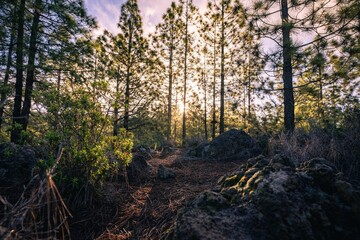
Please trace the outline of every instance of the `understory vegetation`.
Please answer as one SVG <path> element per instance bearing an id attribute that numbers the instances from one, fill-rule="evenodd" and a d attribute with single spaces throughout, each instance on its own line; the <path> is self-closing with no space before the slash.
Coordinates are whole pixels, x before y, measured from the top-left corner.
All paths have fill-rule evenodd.
<path id="1" fill-rule="evenodd" d="M 98 27 L 100 20 L 91 15 L 83 0 L 0 0 L 0 239 L 76 239 L 106 236 L 110 239 L 129 239 L 132 233 L 117 228 L 118 235 L 111 235 L 107 228 L 115 216 L 119 216 L 115 209 L 130 199 L 137 201 L 135 188 L 154 184 L 156 169 L 136 172 L 136 168 L 153 158 L 165 160 L 176 152 L 178 159 L 184 159 L 187 151 L 206 144 L 231 129 L 241 129 L 250 135 L 261 153 L 270 157 L 280 154 L 289 157 L 296 165 L 313 158 L 323 158 L 333 163 L 349 182 L 360 182 L 360 17 L 360 6 L 357 0 L 320 0 L 272 1 L 208 0 L 206 6 L 199 8 L 196 0 L 181 0 L 163 3 L 169 5 L 153 32 L 145 36 L 140 3 L 136 0 L 122 1 L 120 15 L 114 20 L 119 28 L 117 34 Z M 178 201 L 161 223 L 161 232 L 147 233 L 147 237 L 158 237 L 167 231 L 175 213 L 192 195 L 185 199 L 177 192 Z M 125 226 L 135 215 L 135 210 L 111 226 Z M 175 161 L 174 165 L 180 172 L 185 164 Z M 181 172 L 184 180 L 192 175 Z M 207 183 L 202 186 L 209 187 L 210 181 L 199 179 Z M 81 235 L 87 229 L 92 229 L 90 233 Z M 220 177 L 214 173 L 210 178 Z M 210 169 L 216 172 L 216 166 Z"/>

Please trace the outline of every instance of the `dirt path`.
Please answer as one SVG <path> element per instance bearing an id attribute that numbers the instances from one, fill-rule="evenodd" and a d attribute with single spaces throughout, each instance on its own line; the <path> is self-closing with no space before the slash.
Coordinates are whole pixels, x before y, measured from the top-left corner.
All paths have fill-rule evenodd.
<path id="1" fill-rule="evenodd" d="M 214 187 L 220 176 L 233 171 L 237 169 L 241 163 L 240 161 L 226 162 L 221 162 L 201 160 L 189 160 L 182 158 L 182 151 L 178 151 L 174 154 L 164 159 L 158 158 L 153 158 L 149 162 L 154 168 L 150 177 L 146 182 L 131 184 L 133 188 L 127 189 L 123 186 L 119 186 L 121 197 L 121 202 L 118 207 L 115 219 L 108 227 L 98 239 L 160 239 L 173 223 L 178 211 L 187 201 L 206 189 L 210 189 Z M 159 180 L 156 176 L 157 167 L 161 164 L 176 171 L 176 179 Z"/>

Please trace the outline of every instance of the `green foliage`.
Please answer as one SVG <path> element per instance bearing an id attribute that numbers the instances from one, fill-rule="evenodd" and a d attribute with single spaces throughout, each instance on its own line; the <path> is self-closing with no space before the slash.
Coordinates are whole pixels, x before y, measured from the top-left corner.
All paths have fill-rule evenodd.
<path id="1" fill-rule="evenodd" d="M 118 136 L 112 136 L 110 127 L 111 119 L 104 111 L 101 101 L 98 97 L 104 95 L 108 90 L 108 84 L 97 81 L 99 83 L 89 85 L 90 89 L 84 89 L 81 84 L 72 86 L 72 91 L 62 92 L 61 94 L 50 87 L 43 92 L 42 97 L 48 112 L 46 116 L 49 123 L 48 127 L 44 133 L 45 144 L 54 155 L 61 144 L 64 148 L 58 171 L 57 179 L 63 185 L 78 189 L 87 184 L 95 186 L 100 185 L 106 180 L 118 174 L 120 166 L 128 165 L 132 159 L 131 150 L 133 146 L 133 135 L 120 128 Z M 47 166 L 52 161 L 41 163 Z M 100 84 L 103 88 L 97 88 Z"/>
<path id="2" fill-rule="evenodd" d="M 83 173 L 83 176 L 75 176 L 76 181 L 82 180 L 85 181 L 89 181 L 94 185 L 103 183 L 108 178 L 118 174 L 119 166 L 127 165 L 131 162 L 132 156 L 131 151 L 133 143 L 132 142 L 132 134 L 127 134 L 125 130 L 121 130 L 122 135 L 116 136 L 104 137 L 98 142 L 84 148 L 77 149 L 76 147 L 69 150 L 69 154 L 74 165 L 81 168 L 77 168 L 77 170 Z M 68 169 L 68 166 L 64 167 Z"/>

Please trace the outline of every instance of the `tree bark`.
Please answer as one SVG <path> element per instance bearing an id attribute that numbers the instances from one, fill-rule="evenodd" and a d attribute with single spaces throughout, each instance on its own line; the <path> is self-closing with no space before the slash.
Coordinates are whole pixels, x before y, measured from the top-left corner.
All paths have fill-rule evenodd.
<path id="1" fill-rule="evenodd" d="M 225 46 L 225 25 L 224 21 L 225 15 L 225 11 L 224 0 L 222 0 L 221 19 L 221 74 L 220 72 L 221 80 L 220 99 L 220 127 L 219 132 L 221 135 L 224 131 L 225 126 L 224 125 L 224 115 L 225 105 L 224 107 L 225 101 L 224 102 L 225 93 L 225 85 L 224 81 L 225 79 L 225 75 L 224 71 L 225 71 L 224 67 L 225 63 L 225 54 L 224 50 Z"/>
<path id="2" fill-rule="evenodd" d="M 216 138 L 215 137 L 216 131 L 216 42 L 214 38 L 214 47 L 213 45 L 214 56 L 213 77 L 213 84 L 212 102 L 212 139 Z M 214 36 L 216 36 L 216 29 L 215 32 Z"/>
<path id="3" fill-rule="evenodd" d="M 170 140 L 171 140 L 171 136 L 172 132 L 171 133 L 172 114 L 172 93 L 173 75 L 173 51 L 174 47 L 173 38 L 173 30 L 173 25 L 171 25 L 170 34 L 170 44 L 169 63 L 169 77 L 168 96 L 168 119 L 167 139 Z"/>
<path id="4" fill-rule="evenodd" d="M 248 55 L 248 84 L 247 88 L 248 88 L 247 94 L 248 106 L 248 112 L 247 116 L 248 114 L 247 120 L 248 118 L 248 123 L 250 124 L 252 114 L 251 116 L 251 71 L 250 67 L 251 61 L 250 52 Z"/>
<path id="5" fill-rule="evenodd" d="M 17 21 L 17 35 L 16 58 L 16 74 L 15 93 L 13 111 L 12 115 L 13 119 L 12 129 L 11 134 L 11 141 L 15 143 L 20 143 L 21 133 L 19 126 L 21 123 L 20 119 L 21 115 L 22 96 L 23 80 L 23 70 L 24 40 L 24 26 L 25 4 L 26 0 L 21 0 L 17 16 L 18 20 Z"/>
<path id="6" fill-rule="evenodd" d="M 126 75 L 126 80 L 125 97 L 124 118 L 123 127 L 127 130 L 129 130 L 129 115 L 130 105 L 129 107 L 130 101 L 130 94 L 131 68 L 132 61 L 131 57 L 132 45 L 132 37 L 133 31 L 132 27 L 132 23 L 130 20 L 129 27 L 129 33 L 128 52 L 128 63 Z"/>
<path id="7" fill-rule="evenodd" d="M 10 76 L 10 72 L 12 63 L 13 47 L 13 46 L 15 39 L 16 16 L 17 10 L 17 5 L 15 1 L 14 8 L 14 12 L 13 21 L 10 38 L 10 43 L 8 51 L 6 68 L 5 71 L 4 81 L 1 87 L 0 111 L 0 131 L 2 127 L 4 110 L 6 103 L 8 92 L 8 84 Z"/>
<path id="8" fill-rule="evenodd" d="M 30 42 L 28 60 L 28 65 L 26 81 L 24 102 L 21 115 L 22 115 L 21 121 L 22 123 L 22 130 L 26 131 L 29 121 L 29 117 L 31 109 L 31 104 L 33 93 L 33 86 L 35 78 L 35 60 L 37 49 L 37 39 L 39 27 L 40 17 L 40 11 L 42 3 L 42 0 L 36 0 L 34 7 L 34 14 L 33 21 L 31 29 Z"/>
<path id="9" fill-rule="evenodd" d="M 318 75 L 319 81 L 319 88 L 318 105 L 318 116 L 320 119 L 320 123 L 323 124 L 325 123 L 324 113 L 323 102 L 323 84 L 322 79 L 323 81 L 323 76 L 322 71 L 323 63 L 319 63 L 318 66 L 318 71 L 319 77 Z M 318 55 L 320 55 L 320 51 L 318 49 Z"/>
<path id="10" fill-rule="evenodd" d="M 281 0 L 281 11 L 282 25 L 283 47 L 283 73 L 284 95 L 284 126 L 286 131 L 290 133 L 294 131 L 295 127 L 294 106 L 293 83 L 292 79 L 293 75 L 292 70 L 292 50 L 290 33 L 291 31 L 291 25 L 289 21 L 288 8 L 288 4 L 287 0 Z"/>
<path id="11" fill-rule="evenodd" d="M 185 18 L 186 23 L 185 28 L 185 43 L 184 70 L 184 86 L 183 95 L 184 93 L 183 100 L 183 108 L 182 127 L 182 146 L 185 146 L 186 140 L 186 103 L 187 83 L 187 65 L 188 45 L 188 22 L 189 18 L 188 7 L 188 0 L 186 3 L 186 14 Z"/>
<path id="12" fill-rule="evenodd" d="M 113 131 L 113 136 L 118 136 L 119 130 L 118 117 L 119 119 L 119 103 L 120 85 L 120 71 L 119 67 L 118 67 L 116 79 L 116 93 L 114 105 L 114 114 Z"/>
<path id="13" fill-rule="evenodd" d="M 204 90 L 204 127 L 205 139 L 207 142 L 208 138 L 208 134 L 207 117 L 207 83 L 205 71 L 206 71 L 206 65 L 205 61 L 206 61 L 204 58 L 204 65 L 203 74 Z"/>

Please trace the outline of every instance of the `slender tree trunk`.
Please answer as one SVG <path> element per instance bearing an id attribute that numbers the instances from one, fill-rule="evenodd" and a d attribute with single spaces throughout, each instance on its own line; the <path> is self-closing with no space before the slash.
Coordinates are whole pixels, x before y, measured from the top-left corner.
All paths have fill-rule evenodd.
<path id="1" fill-rule="evenodd" d="M 320 120 L 321 123 L 323 124 L 325 121 L 324 117 L 323 100 L 323 91 L 322 74 L 322 66 L 320 66 L 318 67 L 319 75 L 319 90 L 318 107 L 318 113 Z"/>
<path id="2" fill-rule="evenodd" d="M 119 119 L 119 103 L 120 85 L 120 71 L 119 67 L 118 67 L 116 79 L 116 93 L 114 105 L 114 114 L 113 131 L 113 136 L 117 136 L 119 132 L 118 117 Z"/>
<path id="3" fill-rule="evenodd" d="M 288 8 L 288 4 L 287 0 L 281 0 L 281 12 L 282 24 L 283 46 L 283 73 L 284 95 L 284 122 L 285 130 L 291 133 L 295 128 L 294 103 L 293 86 L 292 76 L 293 78 L 292 67 L 292 50 L 290 33 L 291 29 L 291 24 L 289 23 Z"/>
<path id="4" fill-rule="evenodd" d="M 126 79 L 125 98 L 125 102 L 124 100 L 125 105 L 124 109 L 125 109 L 123 126 L 127 131 L 129 128 L 129 115 L 130 105 L 129 107 L 130 101 L 130 81 L 132 58 L 131 60 L 132 42 L 132 32 L 133 34 L 132 24 L 130 20 L 129 29 L 129 33 L 128 52 L 128 63 L 126 75 Z"/>
<path id="5" fill-rule="evenodd" d="M 5 71 L 4 81 L 1 87 L 0 111 L 0 131 L 2 126 L 3 120 L 4 108 L 5 108 L 7 96 L 9 91 L 8 88 L 8 84 L 10 76 L 10 72 L 12 63 L 13 47 L 15 39 L 16 16 L 17 10 L 17 6 L 15 1 L 13 22 L 12 26 L 10 38 L 10 43 L 8 51 L 6 68 Z"/>
<path id="6" fill-rule="evenodd" d="M 171 133 L 172 113 L 172 93 L 173 75 L 173 51 L 174 47 L 173 38 L 173 25 L 171 25 L 170 34 L 170 39 L 171 37 L 170 44 L 169 63 L 169 77 L 168 96 L 168 119 L 167 139 L 170 140 L 171 140 Z"/>
<path id="7" fill-rule="evenodd" d="M 17 36 L 16 59 L 16 73 L 15 94 L 12 118 L 13 116 L 13 122 L 11 134 L 11 141 L 15 143 L 20 143 L 21 134 L 21 130 L 18 125 L 21 124 L 20 118 L 21 116 L 22 95 L 23 81 L 23 70 L 24 40 L 24 26 L 25 4 L 26 0 L 21 0 L 17 16 L 18 21 L 17 22 Z"/>
<path id="8" fill-rule="evenodd" d="M 96 86 L 96 83 L 98 79 L 98 55 L 97 50 L 95 50 L 94 63 L 94 86 Z M 96 87 L 93 87 L 93 100 L 95 103 L 96 99 L 96 89 L 97 91 Z"/>
<path id="9" fill-rule="evenodd" d="M 225 16 L 225 11 L 224 0 L 222 0 L 221 19 L 221 74 L 220 72 L 221 80 L 220 99 L 220 127 L 219 132 L 221 135 L 224 131 L 225 126 L 224 125 L 224 115 L 225 105 L 224 107 L 225 101 L 224 102 L 225 93 L 225 82 L 224 84 L 225 77 L 224 72 L 225 58 L 225 54 L 224 50 L 225 46 L 225 24 L 224 20 Z"/>
<path id="10" fill-rule="evenodd" d="M 176 142 L 178 138 L 177 129 L 178 122 L 178 118 L 177 117 L 175 118 L 174 127 L 174 138 L 175 142 Z M 175 106 L 178 106 L 178 93 L 175 88 Z M 179 114 L 177 112 L 179 111 L 176 111 L 176 116 Z"/>
<path id="11" fill-rule="evenodd" d="M 246 102 L 247 96 L 246 92 L 247 93 L 246 89 L 247 87 L 245 83 L 244 87 L 243 96 L 242 98 L 243 110 L 242 116 L 244 124 L 244 128 L 247 128 L 247 119 Z M 244 77 L 246 80 L 246 69 L 244 65 L 243 69 L 244 73 Z"/>
<path id="12" fill-rule="evenodd" d="M 216 138 L 215 137 L 216 131 L 216 42 L 214 38 L 214 44 L 213 48 L 214 54 L 213 77 L 213 84 L 212 102 L 212 139 Z M 215 34 L 216 36 L 216 31 Z"/>
<path id="13" fill-rule="evenodd" d="M 127 130 L 129 129 L 129 113 L 130 93 L 130 67 L 128 67 L 127 75 L 126 80 L 125 98 L 124 104 L 125 102 L 125 107 L 123 127 Z"/>
<path id="14" fill-rule="evenodd" d="M 187 84 L 187 65 L 188 45 L 188 22 L 189 18 L 188 11 L 188 0 L 186 3 L 186 14 L 185 36 L 185 42 L 184 69 L 184 87 L 183 94 L 184 92 L 183 101 L 183 105 L 184 109 L 183 110 L 182 129 L 182 146 L 185 146 L 186 140 L 186 104 Z"/>
<path id="15" fill-rule="evenodd" d="M 206 71 L 206 64 L 204 59 L 203 79 L 204 83 L 204 127 L 205 139 L 208 140 L 208 134 L 207 117 L 207 83 L 205 71 Z"/>
<path id="16" fill-rule="evenodd" d="M 250 54 L 249 52 L 248 59 L 248 88 L 247 86 L 248 90 L 247 92 L 248 108 L 248 122 L 250 125 L 251 117 L 251 77 L 250 62 L 251 64 L 250 58 Z"/>
<path id="17" fill-rule="evenodd" d="M 28 126 L 30 113 L 31 109 L 31 104 L 33 92 L 33 86 L 35 79 L 35 60 L 37 49 L 37 40 L 40 18 L 40 11 L 42 3 L 42 0 L 36 0 L 34 7 L 34 14 L 33 21 L 31 29 L 30 42 L 28 60 L 28 65 L 26 81 L 25 92 L 24 102 L 22 110 L 22 130 L 26 131 Z"/>
<path id="18" fill-rule="evenodd" d="M 59 65 L 58 74 L 57 87 L 57 91 L 60 96 L 61 84 L 61 69 Z"/>

